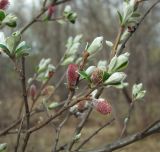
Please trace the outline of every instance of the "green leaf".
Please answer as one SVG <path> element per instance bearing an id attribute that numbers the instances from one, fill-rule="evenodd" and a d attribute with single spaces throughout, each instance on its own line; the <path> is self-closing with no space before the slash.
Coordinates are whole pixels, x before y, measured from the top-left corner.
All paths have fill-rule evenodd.
<path id="1" fill-rule="evenodd" d="M 24 41 L 20 43 L 17 48 L 15 52 L 16 57 L 19 57 L 28 55 L 29 54 L 28 50 L 31 48 L 28 46 L 27 46 L 25 41 Z"/>
<path id="2" fill-rule="evenodd" d="M 21 36 L 19 31 L 15 32 L 11 35 L 13 36 L 11 36 L 6 39 L 6 43 L 9 50 L 12 55 L 14 55 L 15 52 L 17 47 L 19 44 L 21 40 Z"/>
<path id="3" fill-rule="evenodd" d="M 10 27 L 16 27 L 17 23 L 16 24 L 17 17 L 15 15 L 9 14 L 5 17 L 5 18 L 2 23 L 9 26 Z"/>
<path id="4" fill-rule="evenodd" d="M 113 72 L 115 67 L 117 63 L 117 56 L 114 56 L 111 60 L 111 61 L 108 67 L 108 72 L 111 73 Z"/>
<path id="5" fill-rule="evenodd" d="M 15 22 L 9 22 L 11 23 L 6 23 L 6 25 L 13 28 L 17 26 L 17 23 Z"/>
<path id="6" fill-rule="evenodd" d="M 135 11 L 132 15 L 132 17 L 140 17 L 140 13 L 136 12 Z"/>
<path id="7" fill-rule="evenodd" d="M 84 71 L 80 71 L 77 73 L 79 73 L 82 79 L 86 79 L 86 80 L 90 81 L 90 76 Z"/>
<path id="8" fill-rule="evenodd" d="M 141 99 L 145 96 L 146 92 L 146 90 L 142 90 L 144 91 L 141 91 L 137 94 L 136 99 L 136 100 Z"/>
<path id="9" fill-rule="evenodd" d="M 143 86 L 142 83 L 138 83 L 140 84 L 134 84 L 132 88 L 132 92 L 133 100 L 137 100 L 142 99 L 145 95 L 146 94 L 146 90 L 143 90 Z"/>
<path id="10" fill-rule="evenodd" d="M 117 84 L 117 86 L 121 85 L 121 82 L 115 82 L 111 83 L 107 86 L 116 86 Z"/>
<path id="11" fill-rule="evenodd" d="M 128 61 L 127 61 L 124 63 L 115 70 L 120 71 L 126 68 L 128 64 Z"/>
<path id="12" fill-rule="evenodd" d="M 108 72 L 104 71 L 103 76 L 103 82 L 107 80 L 110 76 L 110 74 Z"/>
<path id="13" fill-rule="evenodd" d="M 68 56 L 64 58 L 64 59 L 61 64 L 62 66 L 67 65 L 73 62 L 75 58 L 75 56 L 73 55 L 71 56 L 68 57 Z"/>
<path id="14" fill-rule="evenodd" d="M 4 143 L 0 144 L 0 152 L 4 152 L 4 149 L 5 151 L 7 147 L 7 143 Z"/>
<path id="15" fill-rule="evenodd" d="M 0 44 L 0 48 L 9 56 L 10 56 L 10 52 L 8 48 L 3 44 Z"/>
<path id="16" fill-rule="evenodd" d="M 117 11 L 119 18 L 121 24 L 122 24 L 123 18 L 123 17 L 119 11 L 117 9 Z"/>
<path id="17" fill-rule="evenodd" d="M 2 10 L 0 10 L 0 21 L 2 21 L 5 17 L 6 16 L 4 11 Z"/>

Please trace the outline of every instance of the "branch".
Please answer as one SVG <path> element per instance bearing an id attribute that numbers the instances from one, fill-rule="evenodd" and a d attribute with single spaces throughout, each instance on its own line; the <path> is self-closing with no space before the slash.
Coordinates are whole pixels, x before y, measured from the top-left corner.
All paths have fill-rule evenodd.
<path id="1" fill-rule="evenodd" d="M 74 136 L 78 135 L 80 133 L 88 119 L 92 111 L 92 107 L 90 107 L 87 112 L 83 119 L 82 120 L 77 127 L 75 131 Z M 71 150 L 76 141 L 73 139 L 68 146 L 68 150 Z M 99 98 L 99 97 L 103 91 L 103 88 L 101 88 L 101 90 L 100 88 L 95 96 L 95 98 Z"/>
<path id="2" fill-rule="evenodd" d="M 157 120 L 155 124 L 155 122 L 145 129 L 144 131 L 136 133 L 127 137 L 117 140 L 114 142 L 96 150 L 90 150 L 86 152 L 111 152 L 115 150 L 119 149 L 128 145 L 132 143 L 136 142 L 145 138 L 156 133 L 159 133 L 160 131 L 160 120 L 158 120 L 158 122 Z"/>
<path id="3" fill-rule="evenodd" d="M 20 32 L 21 32 L 21 35 L 23 33 L 32 25 L 46 12 L 48 8 L 47 7 L 43 9 L 36 17 L 25 26 L 22 28 Z M 61 0 L 63 1 L 59 1 L 54 4 L 55 5 L 59 5 L 68 1 L 71 1 L 69 0 Z"/>
<path id="4" fill-rule="evenodd" d="M 132 32 L 130 32 L 130 33 L 123 43 L 122 43 L 120 48 L 119 49 L 118 51 L 117 49 L 117 55 L 121 54 L 123 50 L 124 49 L 126 44 L 128 41 L 137 30 L 138 29 L 140 25 L 151 11 L 159 2 L 160 4 L 160 0 L 157 0 L 156 2 L 152 4 L 152 5 L 146 12 L 142 17 L 138 23 L 137 24 L 134 31 Z"/>
<path id="5" fill-rule="evenodd" d="M 27 129 L 29 129 L 29 123 L 30 115 L 28 101 L 27 92 L 26 87 L 26 83 L 25 68 L 25 59 L 26 58 L 22 57 L 22 64 L 21 79 L 22 86 L 23 98 L 25 106 L 26 117 L 27 119 L 26 118 L 27 122 Z"/>
<path id="6" fill-rule="evenodd" d="M 71 104 L 65 107 L 64 107 L 58 112 L 54 115 L 51 115 L 50 118 L 49 118 L 45 121 L 40 124 L 29 129 L 28 132 L 34 132 L 40 129 L 46 125 L 54 119 L 61 115 L 63 113 L 69 108 L 73 106 L 83 100 L 87 100 L 88 99 L 87 96 L 97 88 L 94 88 L 90 90 L 84 95 L 85 96 L 78 99 L 73 100 Z"/>
<path id="7" fill-rule="evenodd" d="M 19 129 L 18 128 L 17 139 L 15 148 L 15 152 L 19 151 L 18 150 L 19 143 L 20 139 L 21 131 L 22 131 L 22 127 L 24 119 L 24 116 L 23 116 L 21 121 Z"/>
<path id="8" fill-rule="evenodd" d="M 130 105 L 127 117 L 124 119 L 124 126 L 122 130 L 121 135 L 120 137 L 124 137 L 125 134 L 126 136 L 127 130 L 127 129 L 130 119 L 134 106 L 134 101 L 132 101 L 132 103 Z"/>
<path id="9" fill-rule="evenodd" d="M 80 149 L 88 142 L 96 135 L 103 129 L 107 126 L 111 124 L 115 119 L 114 118 L 112 119 L 108 122 L 107 122 L 95 131 L 87 138 L 81 143 L 75 151 L 78 151 Z"/>

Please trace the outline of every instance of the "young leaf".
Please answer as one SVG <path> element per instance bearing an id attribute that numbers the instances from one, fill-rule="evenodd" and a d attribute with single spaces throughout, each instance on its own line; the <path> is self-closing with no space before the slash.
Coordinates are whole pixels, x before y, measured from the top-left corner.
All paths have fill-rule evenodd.
<path id="1" fill-rule="evenodd" d="M 48 107 L 49 110 L 52 110 L 58 107 L 59 107 L 60 104 L 57 102 L 52 102 Z"/>
<path id="2" fill-rule="evenodd" d="M 2 10 L 0 10 L 0 21 L 2 21 L 5 17 L 5 12 Z"/>
<path id="3" fill-rule="evenodd" d="M 8 48 L 3 44 L 0 44 L 0 48 L 9 56 L 10 56 L 10 52 Z"/>
<path id="4" fill-rule="evenodd" d="M 24 41 L 20 43 L 17 48 L 15 52 L 16 57 L 18 57 L 25 56 L 29 54 L 28 51 L 30 48 L 30 47 L 26 45 L 25 41 Z"/>
<path id="5" fill-rule="evenodd" d="M 4 152 L 4 149 L 5 151 L 7 147 L 7 143 L 4 143 L 0 144 L 0 152 Z"/>
<path id="6" fill-rule="evenodd" d="M 104 71 L 103 76 L 103 82 L 107 80 L 110 76 L 110 74 L 108 72 Z"/>
<path id="7" fill-rule="evenodd" d="M 123 17 L 119 11 L 117 9 L 117 11 L 119 18 L 121 24 L 122 24 L 123 18 Z"/>
<path id="8" fill-rule="evenodd" d="M 132 15 L 132 17 L 140 17 L 140 13 L 136 12 L 135 11 Z"/>
<path id="9" fill-rule="evenodd" d="M 77 73 L 79 73 L 82 79 L 86 79 L 86 80 L 90 81 L 90 76 L 84 71 L 80 71 Z"/>

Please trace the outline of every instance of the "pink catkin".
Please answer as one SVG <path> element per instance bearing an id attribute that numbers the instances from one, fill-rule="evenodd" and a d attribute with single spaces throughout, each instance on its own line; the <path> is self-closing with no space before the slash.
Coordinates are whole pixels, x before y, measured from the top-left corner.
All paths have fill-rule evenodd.
<path id="1" fill-rule="evenodd" d="M 67 74 L 67 81 L 69 89 L 70 88 L 74 88 L 72 87 L 76 86 L 78 78 L 79 78 L 78 69 L 78 65 L 76 64 L 70 64 L 68 65 Z"/>
<path id="2" fill-rule="evenodd" d="M 105 99 L 94 99 L 93 102 L 93 106 L 95 107 L 96 111 L 97 111 L 104 115 L 111 113 L 112 109 L 111 104 L 110 106 L 110 102 L 109 104 Z"/>
<path id="3" fill-rule="evenodd" d="M 30 87 L 29 93 L 32 99 L 34 99 L 36 95 L 37 91 L 37 89 L 35 85 L 33 83 Z"/>
<path id="4" fill-rule="evenodd" d="M 5 10 L 9 4 L 9 1 L 7 0 L 0 0 L 0 9 Z"/>

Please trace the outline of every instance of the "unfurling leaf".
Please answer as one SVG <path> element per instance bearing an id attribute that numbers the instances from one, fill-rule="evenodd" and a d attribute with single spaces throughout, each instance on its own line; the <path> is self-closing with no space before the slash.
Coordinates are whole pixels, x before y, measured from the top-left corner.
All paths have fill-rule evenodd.
<path id="1" fill-rule="evenodd" d="M 141 83 L 137 84 L 134 84 L 132 90 L 132 92 L 133 100 L 137 100 L 141 99 L 145 96 L 146 92 L 146 90 L 143 90 L 143 84 Z"/>
<path id="2" fill-rule="evenodd" d="M 4 152 L 4 149 L 5 151 L 7 147 L 7 143 L 4 143 L 0 144 L 0 152 Z"/>
<path id="3" fill-rule="evenodd" d="M 121 84 L 124 80 L 126 78 L 126 74 L 122 72 L 116 72 L 112 74 L 104 83 L 106 85 L 114 85 Z"/>

